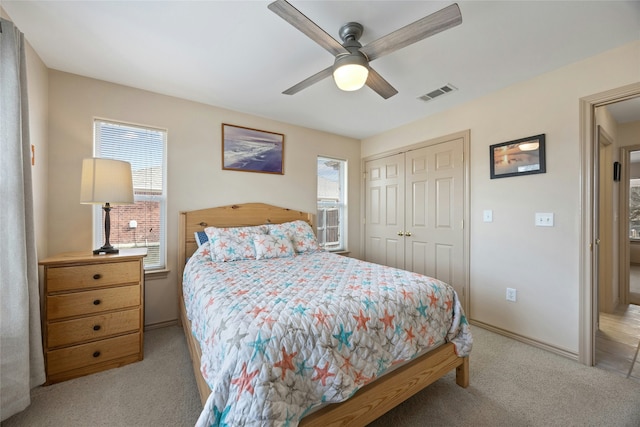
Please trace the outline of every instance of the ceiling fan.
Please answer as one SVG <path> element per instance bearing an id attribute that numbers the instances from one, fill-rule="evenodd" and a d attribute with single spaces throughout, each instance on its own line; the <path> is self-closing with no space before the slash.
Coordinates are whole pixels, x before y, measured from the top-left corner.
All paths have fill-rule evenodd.
<path id="1" fill-rule="evenodd" d="M 462 18 L 459 8 L 455 3 L 363 46 L 358 41 L 363 31 L 363 26 L 356 22 L 350 22 L 340 27 L 339 36 L 344 42 L 341 44 L 289 3 L 285 0 L 278 0 L 268 5 L 268 8 L 302 32 L 330 53 L 335 56 L 334 64 L 284 91 L 283 94 L 292 95 L 332 75 L 339 88 L 343 90 L 358 90 L 365 84 L 385 99 L 397 94 L 397 90 L 370 66 L 369 62 L 462 23 Z"/>

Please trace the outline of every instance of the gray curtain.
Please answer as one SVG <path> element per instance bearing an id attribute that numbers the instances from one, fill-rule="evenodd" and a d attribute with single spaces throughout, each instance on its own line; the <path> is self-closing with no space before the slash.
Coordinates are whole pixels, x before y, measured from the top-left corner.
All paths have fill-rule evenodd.
<path id="1" fill-rule="evenodd" d="M 40 318 L 38 271 L 35 240 L 33 198 L 30 155 L 25 48 L 23 34 L 9 21 L 0 18 L 1 31 L 0 36 L 0 350 L 0 412 L 3 420 L 27 407 L 30 403 L 30 390 L 45 381 Z"/>

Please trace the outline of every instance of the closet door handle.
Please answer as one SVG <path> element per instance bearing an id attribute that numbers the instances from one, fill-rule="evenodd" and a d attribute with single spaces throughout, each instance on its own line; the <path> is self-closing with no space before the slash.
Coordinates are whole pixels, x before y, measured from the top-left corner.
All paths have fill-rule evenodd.
<path id="1" fill-rule="evenodd" d="M 404 236 L 404 232 L 402 231 L 400 231 L 396 234 L 399 236 Z"/>
<path id="2" fill-rule="evenodd" d="M 404 235 L 408 237 L 409 237 L 413 234 L 410 232 L 405 232 L 405 234 Z"/>

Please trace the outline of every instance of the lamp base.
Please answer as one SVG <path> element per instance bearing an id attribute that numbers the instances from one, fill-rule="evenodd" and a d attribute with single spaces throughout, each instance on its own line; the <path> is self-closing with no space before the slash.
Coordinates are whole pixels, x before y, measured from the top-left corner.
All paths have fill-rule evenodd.
<path id="1" fill-rule="evenodd" d="M 106 245 L 102 247 L 93 251 L 94 256 L 95 255 L 104 254 L 114 254 L 119 253 L 119 249 L 112 246 L 111 245 L 107 246 Z"/>
<path id="2" fill-rule="evenodd" d="M 100 248 L 93 251 L 93 255 L 106 254 L 115 254 L 119 253 L 119 250 L 111 245 L 109 241 L 110 233 L 110 213 L 111 207 L 109 202 L 106 202 L 103 208 L 105 215 L 104 225 L 105 229 L 105 241 L 104 245 Z"/>

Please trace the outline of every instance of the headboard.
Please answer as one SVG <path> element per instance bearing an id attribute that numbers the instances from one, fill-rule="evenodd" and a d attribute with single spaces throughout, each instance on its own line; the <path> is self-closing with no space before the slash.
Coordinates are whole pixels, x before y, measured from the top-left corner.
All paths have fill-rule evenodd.
<path id="1" fill-rule="evenodd" d="M 197 248 L 194 233 L 210 226 L 219 227 L 232 227 L 261 225 L 270 223 L 277 224 L 297 220 L 302 220 L 313 226 L 313 214 L 261 203 L 247 203 L 190 211 L 180 212 L 179 249 L 179 281 L 181 285 L 184 266 L 187 258 L 193 254 Z"/>

